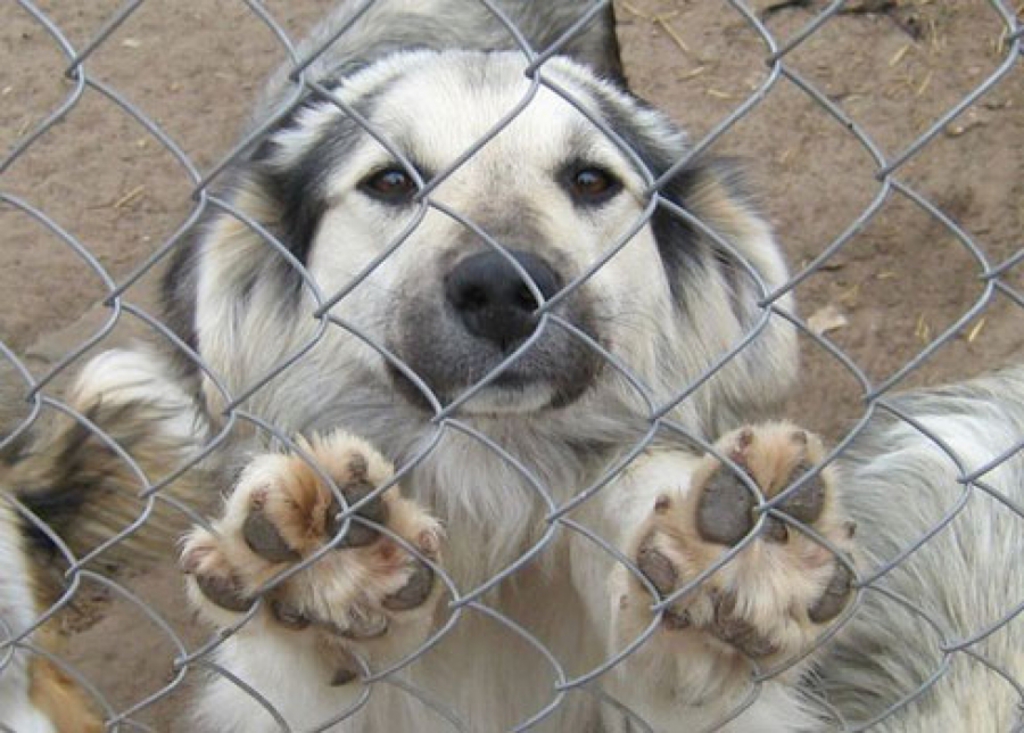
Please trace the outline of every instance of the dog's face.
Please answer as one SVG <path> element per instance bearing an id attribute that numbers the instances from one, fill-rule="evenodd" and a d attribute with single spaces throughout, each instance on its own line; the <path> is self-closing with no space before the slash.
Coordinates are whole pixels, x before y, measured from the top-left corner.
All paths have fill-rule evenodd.
<path id="1" fill-rule="evenodd" d="M 292 350 L 310 342 L 317 321 L 308 315 L 333 299 L 327 335 L 302 359 L 296 389 L 314 368 L 318 379 L 380 379 L 418 406 L 443 406 L 460 399 L 464 414 L 526 413 L 561 408 L 631 382 L 607 360 L 609 354 L 658 396 L 682 387 L 754 326 L 759 276 L 770 285 L 785 273 L 767 230 L 718 175 L 701 167 L 684 170 L 664 191 L 665 199 L 688 210 L 721 235 L 724 246 L 692 223 L 652 204 L 650 182 L 686 152 L 684 138 L 665 118 L 568 60 L 554 59 L 542 67 L 546 84 L 535 84 L 524 75 L 525 62 L 520 53 L 412 52 L 385 59 L 328 88 L 333 96 L 308 100 L 255 153 L 235 204 L 272 232 L 309 273 L 300 298 L 285 298 L 283 281 L 301 282 L 265 262 L 285 263 L 249 226 L 229 218 L 213 227 L 200 280 L 198 323 L 201 353 L 222 352 L 230 374 L 238 376 L 237 337 L 245 329 L 267 331 L 266 318 L 281 322 L 258 341 Z M 231 334 L 224 328 L 224 309 L 233 310 Z M 252 370 L 239 384 L 263 376 Z M 265 263 L 245 265 L 246 254 Z M 272 370 L 275 358 L 257 365 Z"/>
<path id="2" fill-rule="evenodd" d="M 540 303 L 558 296 L 628 236 L 644 214 L 644 182 L 630 161 L 583 113 L 545 86 L 532 89 L 519 55 L 429 54 L 429 63 L 408 62 L 387 84 L 376 83 L 366 118 L 392 150 L 363 133 L 344 160 L 324 181 L 328 204 L 310 250 L 309 269 L 326 295 L 346 287 L 392 244 L 401 243 L 372 273 L 335 307 L 334 313 L 364 329 L 418 375 L 442 404 L 452 401 L 481 380 L 493 375 L 490 384 L 465 406 L 468 411 L 525 411 L 573 402 L 591 386 L 605 361 L 573 328 L 615 353 L 635 353 L 644 346 L 644 329 L 625 327 L 633 314 L 668 318 L 669 288 L 648 226 L 644 228 L 606 265 L 567 294 L 545 317 L 535 314 Z M 451 166 L 495 131 L 497 125 L 525 101 L 523 110 L 456 168 Z M 564 72 L 569 92 L 600 114 L 591 97 Z M 398 385 L 416 400 L 424 395 L 391 366 Z M 416 178 L 435 185 L 426 197 L 419 197 Z"/>

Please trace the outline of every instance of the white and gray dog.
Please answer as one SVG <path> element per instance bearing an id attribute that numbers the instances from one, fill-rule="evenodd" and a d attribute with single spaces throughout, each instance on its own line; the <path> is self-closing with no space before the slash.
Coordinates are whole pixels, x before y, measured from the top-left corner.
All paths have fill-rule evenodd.
<path id="1" fill-rule="evenodd" d="M 251 129 L 263 130 L 210 201 L 210 215 L 167 276 L 168 319 L 195 357 L 167 358 L 143 350 L 106 352 L 88 365 L 73 392 L 72 402 L 158 477 L 213 442 L 224 503 L 211 523 L 188 532 L 180 555 L 192 604 L 214 626 L 236 629 L 217 646 L 189 731 L 499 731 L 520 727 L 556 731 L 826 731 L 883 717 L 877 729 L 896 731 L 998 731 L 1015 724 L 1024 672 L 1021 605 L 1024 474 L 1020 452 L 986 473 L 961 480 L 1020 443 L 1024 428 L 1024 371 L 1009 372 L 960 387 L 894 398 L 835 462 L 815 436 L 787 422 L 762 423 L 798 376 L 788 296 L 762 303 L 788 277 L 779 249 L 727 163 L 687 158 L 688 141 L 671 121 L 623 88 L 610 5 L 589 12 L 585 2 L 476 2 L 468 0 L 385 0 L 343 4 L 300 50 L 323 52 L 301 72 L 302 93 L 284 72 L 270 82 Z M 115 453 L 81 426 L 11 460 L 5 482 L 80 549 L 125 502 L 110 486 L 135 480 Z M 3 722 L 20 732 L 45 730 L 46 699 L 17 696 L 33 684 L 33 665 L 18 655 L 0 674 L 0 704 L 25 716 Z M 8 572 L 24 559 L 13 516 L 4 518 L 0 602 L 21 595 L 8 627 L 28 629 L 33 602 Z M 204 483 L 186 475 L 168 490 L 193 498 Z M 519 47 L 512 26 L 531 47 L 559 51 L 540 59 Z"/>

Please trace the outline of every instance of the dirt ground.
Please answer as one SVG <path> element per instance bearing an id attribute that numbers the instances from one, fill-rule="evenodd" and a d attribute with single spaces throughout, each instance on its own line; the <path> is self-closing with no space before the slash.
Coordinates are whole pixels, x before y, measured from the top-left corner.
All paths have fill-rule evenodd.
<path id="1" fill-rule="evenodd" d="M 984 272 L 1024 252 L 1024 67 L 1022 61 L 895 173 L 895 188 L 878 180 L 872 151 L 848 129 L 857 128 L 891 161 L 1005 63 L 1008 45 L 1003 20 L 988 0 L 855 0 L 783 59 L 786 75 L 764 63 L 771 51 L 751 23 L 728 3 L 709 0 L 631 0 L 616 3 L 628 75 L 639 94 L 668 111 L 699 141 L 736 110 L 755 99 L 754 107 L 713 144 L 712 152 L 743 158 L 796 274 L 801 272 L 845 232 L 853 236 L 795 287 L 801 314 L 877 386 L 897 375 L 899 387 L 963 378 L 1024 357 L 1024 262 L 1008 269 L 1000 278 L 1010 289 L 993 288 Z M 192 209 L 192 186 L 227 153 L 263 76 L 285 59 L 272 31 L 243 3 L 224 0 L 145 1 L 85 62 L 92 83 L 65 118 L 28 147 L 3 174 L 0 208 L 0 336 L 5 347 L 38 378 L 114 323 L 110 311 L 99 304 L 107 291 L 99 271 L 29 210 L 34 206 L 81 243 L 116 283 L 123 283 L 178 230 Z M 192 680 L 177 684 L 171 661 L 183 652 L 136 601 L 100 582 L 85 584 L 68 616 L 68 657 L 119 712 L 155 696 L 162 698 L 131 717 L 160 731 L 188 729 L 174 723 Z M 44 27 L 16 3 L 0 8 L 0 149 L 10 150 L 75 91 L 63 74 L 68 62 Z M 810 337 L 804 337 L 805 371 L 790 415 L 836 439 L 863 410 L 863 387 L 841 360 Z M 178 577 L 170 564 L 123 570 L 118 580 L 154 609 L 191 649 L 207 637 L 182 607 Z M 123 0 L 35 3 L 76 48 L 81 50 L 121 5 Z M 806 26 L 828 3 L 756 1 L 749 5 L 780 44 Z M 299 37 L 329 3 L 315 0 L 268 0 L 264 6 L 292 37 Z M 24 413 L 24 385 L 7 359 L 0 357 L 5 424 L 17 425 Z M 148 129 L 105 96 L 111 90 L 143 112 L 191 161 L 184 166 Z M 154 309 L 154 271 L 128 288 L 127 299 L 145 310 Z M 106 344 L 150 331 L 140 319 L 125 311 Z M 793 81 L 800 80 L 846 116 L 839 119 Z M 919 367 L 903 377 L 900 369 L 938 344 Z M 862 213 L 877 202 L 878 213 L 865 222 Z"/>

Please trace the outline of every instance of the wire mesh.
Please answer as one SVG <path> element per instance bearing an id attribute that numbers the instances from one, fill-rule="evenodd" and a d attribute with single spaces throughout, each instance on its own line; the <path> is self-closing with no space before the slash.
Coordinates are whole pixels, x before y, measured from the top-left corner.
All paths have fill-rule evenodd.
<path id="1" fill-rule="evenodd" d="M 836 711 L 833 730 L 865 730 L 891 722 L 964 664 L 982 665 L 1024 705 L 1024 680 L 985 652 L 984 641 L 1020 619 L 1024 598 L 1012 588 L 998 614 L 959 639 L 918 600 L 896 596 L 881 581 L 950 528 L 967 506 L 990 500 L 1024 523 L 1024 508 L 987 478 L 1019 457 L 1024 435 L 983 465 L 973 465 L 892 395 L 901 388 L 971 375 L 1020 357 L 1024 204 L 1020 180 L 1022 10 L 1005 0 L 861 2 L 616 2 L 628 73 L 637 91 L 668 108 L 694 135 L 689 152 L 658 173 L 649 169 L 616 130 L 548 73 L 546 62 L 610 4 L 582 2 L 578 19 L 550 48 L 532 48 L 499 3 L 473 0 L 505 25 L 525 60 L 529 82 L 520 102 L 445 169 L 425 179 L 396 145 L 309 70 L 325 47 L 354 27 L 347 24 L 307 56 L 295 40 L 324 9 L 321 3 L 163 3 L 146 0 L 76 9 L 20 0 L 5 7 L 0 99 L 5 101 L 2 209 L 9 294 L 0 345 L 5 409 L 1 449 L 14 451 L 46 418 L 60 414 L 101 439 L 139 486 L 140 510 L 132 522 L 80 557 L 6 485 L 3 497 L 20 523 L 49 538 L 63 564 L 59 593 L 20 629 L 0 614 L 0 681 L 15 674 L 18 659 L 47 659 L 84 690 L 110 731 L 188 729 L 184 711 L 205 673 L 226 680 L 256 700 L 281 730 L 295 730 L 267 696 L 219 660 L 216 649 L 253 624 L 277 589 L 336 550 L 351 527 L 368 524 L 428 564 L 443 585 L 447 616 L 414 649 L 380 668 L 356 657 L 363 690 L 313 729 L 324 730 L 357 716 L 384 687 L 454 730 L 471 730 L 457 700 L 439 699 L 402 672 L 434 653 L 466 622 L 492 626 L 536 655 L 552 683 L 512 730 L 542 729 L 582 696 L 615 710 L 628 730 L 655 730 L 658 725 L 604 688 L 602 681 L 659 633 L 675 605 L 751 546 L 771 521 L 782 521 L 842 558 L 830 539 L 778 510 L 788 497 L 819 477 L 813 470 L 770 500 L 752 480 L 757 530 L 666 597 L 627 554 L 573 513 L 611 491 L 622 472 L 655 443 L 674 442 L 711 453 L 744 474 L 707 436 L 674 413 L 777 321 L 789 322 L 799 333 L 809 384 L 787 411 L 837 440 L 824 462 L 840 461 L 870 420 L 889 415 L 927 437 L 956 465 L 960 494 L 938 511 L 930 530 L 857 579 L 856 600 L 810 648 L 776 666 L 753 663 L 748 691 L 707 729 L 724 728 L 761 700 L 764 686 L 828 645 L 869 596 L 884 596 L 933 630 L 938 663 L 910 693 L 881 705 L 870 719 L 846 723 Z M 203 510 L 181 504 L 166 488 L 226 446 L 236 431 L 248 431 L 306 458 L 342 507 L 335 539 L 264 584 L 251 608 L 213 635 L 184 609 L 174 559 L 156 565 L 104 565 L 107 551 L 129 541 L 166 507 L 209 529 Z M 557 293 L 546 295 L 502 238 L 432 195 L 521 115 L 542 91 L 565 99 L 637 166 L 646 188 L 643 215 Z M 375 138 L 415 178 L 417 215 L 341 290 L 325 293 L 298 256 L 223 191 L 231 167 L 262 142 L 309 96 L 325 101 Z M 632 243 L 658 211 L 669 211 L 731 255 L 757 285 L 759 314 L 740 340 L 666 398 L 623 359 L 557 310 Z M 385 344 L 335 308 L 402 249 L 427 215 L 454 221 L 517 272 L 538 305 L 536 330 L 470 387 L 446 400 Z M 290 268 L 313 303 L 314 329 L 258 378 L 234 391 L 165 320 L 153 283 L 202 220 L 217 212 L 234 218 Z M 462 408 L 518 363 L 551 329 L 566 333 L 620 377 L 643 409 L 635 441 L 567 499 L 486 430 L 463 416 Z M 409 381 L 429 410 L 429 435 L 392 478 L 353 503 L 291 433 L 250 406 L 337 330 L 364 344 Z M 542 518 L 513 559 L 488 577 L 465 584 L 391 528 L 367 520 L 359 513 L 453 440 L 468 441 L 526 487 Z M 125 331 L 177 351 L 206 378 L 219 410 L 210 433 L 184 463 L 157 477 L 64 397 L 64 386 L 89 355 Z M 540 634 L 503 611 L 494 594 L 549 558 L 568 537 L 622 567 L 651 596 L 651 623 L 622 647 L 582 668 L 568 665 Z M 679 173 L 706 152 L 743 155 L 766 178 L 767 204 L 793 268 L 788 281 L 773 288 L 717 229 L 669 199 L 664 190 Z M 288 92 L 237 141 L 233 136 L 262 79 L 280 60 L 288 70 Z M 34 632 L 56 619 L 66 627 L 70 652 L 54 652 Z M 132 618 L 131 647 L 113 625 Z M 787 307 L 794 293 L 806 318 Z M 0 709 L 0 731 L 12 729 Z"/>

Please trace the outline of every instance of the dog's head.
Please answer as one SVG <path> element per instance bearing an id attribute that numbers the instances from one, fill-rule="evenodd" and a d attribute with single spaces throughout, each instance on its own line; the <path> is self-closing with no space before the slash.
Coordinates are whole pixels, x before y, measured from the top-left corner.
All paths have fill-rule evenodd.
<path id="1" fill-rule="evenodd" d="M 532 77 L 517 52 L 414 51 L 394 54 L 329 83 L 287 116 L 251 156 L 227 199 L 230 212 L 212 222 L 200 250 L 196 323 L 199 352 L 231 390 L 243 390 L 301 353 L 257 398 L 276 419 L 378 384 L 413 405 L 437 409 L 458 400 L 463 414 L 541 413 L 581 404 L 645 404 L 671 399 L 756 333 L 687 403 L 704 419 L 749 412 L 777 398 L 792 375 L 793 341 L 789 328 L 766 318 L 758 303 L 785 278 L 785 268 L 766 224 L 752 211 L 725 166 L 694 162 L 653 186 L 687 151 L 686 139 L 666 117 L 571 60 L 553 57 Z"/>

